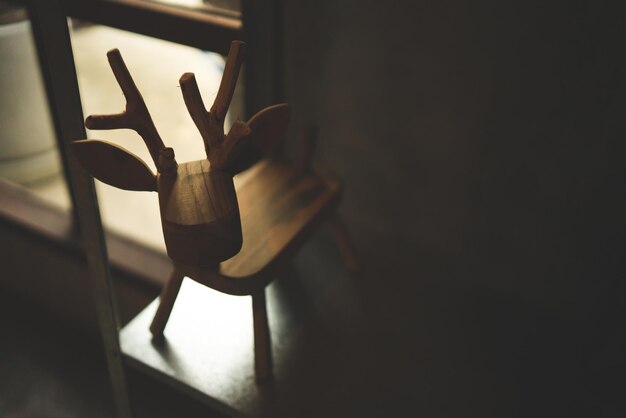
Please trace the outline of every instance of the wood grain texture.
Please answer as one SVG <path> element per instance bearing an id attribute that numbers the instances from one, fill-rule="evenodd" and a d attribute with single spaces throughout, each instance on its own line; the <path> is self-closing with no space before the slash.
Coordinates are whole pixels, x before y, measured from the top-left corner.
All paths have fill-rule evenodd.
<path id="1" fill-rule="evenodd" d="M 72 151 L 83 166 L 95 177 L 101 181 L 112 186 L 127 190 L 142 191 L 157 191 L 156 178 L 148 166 L 139 158 L 127 150 L 110 142 L 98 140 L 80 140 L 70 144 Z"/>
<path id="2" fill-rule="evenodd" d="M 186 276 L 210 287 L 226 293 L 238 295 L 250 295 L 264 288 L 282 267 L 304 243 L 322 222 L 333 214 L 341 196 L 342 188 L 338 180 L 330 176 L 324 176 L 310 173 L 303 176 L 298 175 L 292 165 L 284 162 L 269 160 L 258 164 L 249 172 L 245 174 L 246 180 L 237 190 L 241 219 L 243 242 L 241 251 L 231 258 L 221 263 L 219 273 L 188 265 L 177 265 Z"/>
<path id="3" fill-rule="evenodd" d="M 215 170 L 210 170 L 210 165 L 206 159 L 180 164 L 177 179 L 159 178 L 159 190 L 163 204 L 163 221 L 183 225 L 194 225 L 210 223 L 232 216 L 233 212 L 237 210 L 237 202 L 232 177 L 225 173 Z"/>
<path id="4" fill-rule="evenodd" d="M 277 161 L 263 161 L 255 167 L 250 180 L 241 187 L 238 191 L 244 241 L 241 253 L 221 265 L 221 271 L 228 276 L 241 278 L 265 274 L 270 267 L 279 262 L 284 260 L 306 240 L 322 220 L 332 213 L 340 199 L 342 188 L 338 179 L 330 175 L 319 175 L 313 174 L 298 176 L 290 163 Z"/>
<path id="5" fill-rule="evenodd" d="M 178 173 L 176 177 L 158 176 L 158 190 L 162 224 L 168 255 L 177 263 L 205 268 L 213 266 L 235 255 L 241 247 L 242 236 L 239 212 L 232 176 L 218 170 L 211 170 L 208 160 L 199 160 L 178 165 Z"/>

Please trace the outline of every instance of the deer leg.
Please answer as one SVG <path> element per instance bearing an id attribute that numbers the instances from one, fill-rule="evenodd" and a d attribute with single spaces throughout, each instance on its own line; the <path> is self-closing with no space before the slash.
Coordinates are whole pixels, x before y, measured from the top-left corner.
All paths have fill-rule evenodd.
<path id="1" fill-rule="evenodd" d="M 150 330 L 154 337 L 158 337 L 162 336 L 166 325 L 172 310 L 181 285 L 184 277 L 184 275 L 175 267 L 170 277 L 164 286 L 161 293 L 159 306 L 151 325 Z"/>
<path id="2" fill-rule="evenodd" d="M 272 353 L 270 332 L 268 322 L 266 305 L 265 290 L 264 289 L 252 295 L 253 313 L 254 340 L 255 360 L 255 372 L 257 380 L 263 380 L 271 377 L 272 373 Z"/>
<path id="3" fill-rule="evenodd" d="M 330 220 L 330 224 L 335 240 L 344 259 L 349 270 L 356 273 L 360 268 L 357 255 L 345 225 L 339 214 L 335 211 Z"/>

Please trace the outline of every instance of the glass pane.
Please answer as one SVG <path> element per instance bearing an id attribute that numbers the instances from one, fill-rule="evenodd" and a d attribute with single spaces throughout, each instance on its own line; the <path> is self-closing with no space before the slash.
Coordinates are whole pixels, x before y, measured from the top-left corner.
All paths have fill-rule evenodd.
<path id="1" fill-rule="evenodd" d="M 0 127 L 0 178 L 38 190 L 43 197 L 55 196 L 54 200 L 64 207 L 69 207 L 69 198 L 61 172 L 62 168 L 56 143 L 54 130 L 46 99 L 45 90 L 39 68 L 29 21 L 24 10 L 4 3 L 0 4 Z"/>

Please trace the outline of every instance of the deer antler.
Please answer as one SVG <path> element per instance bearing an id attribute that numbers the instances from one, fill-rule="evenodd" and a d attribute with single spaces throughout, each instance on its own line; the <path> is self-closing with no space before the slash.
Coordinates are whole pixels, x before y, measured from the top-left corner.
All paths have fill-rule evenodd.
<path id="1" fill-rule="evenodd" d="M 124 62 L 119 50 L 114 48 L 107 53 L 109 63 L 117 81 L 121 88 L 126 100 L 126 107 L 124 112 L 110 115 L 91 115 L 86 119 L 85 124 L 88 129 L 98 130 L 117 129 L 127 128 L 136 131 L 143 139 L 150 153 L 159 173 L 175 174 L 177 165 L 174 156 L 173 148 L 166 148 L 156 129 L 145 103 Z"/>
<path id="2" fill-rule="evenodd" d="M 215 164 L 222 159 L 222 147 L 224 143 L 249 134 L 250 130 L 244 122 L 236 121 L 226 138 L 224 134 L 224 120 L 230 105 L 237 81 L 238 76 L 243 60 L 246 45 L 240 41 L 232 41 L 223 75 L 217 95 L 209 112 L 206 110 L 193 73 L 185 73 L 180 79 L 180 84 L 184 100 L 187 108 L 204 141 L 206 153 L 211 162 Z"/>

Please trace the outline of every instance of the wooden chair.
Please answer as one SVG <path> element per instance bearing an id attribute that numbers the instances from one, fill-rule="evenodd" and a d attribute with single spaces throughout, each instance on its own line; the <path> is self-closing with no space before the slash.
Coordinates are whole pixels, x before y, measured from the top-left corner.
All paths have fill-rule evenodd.
<path id="1" fill-rule="evenodd" d="M 313 134 L 305 137 L 302 155 L 297 165 L 277 160 L 259 160 L 267 154 L 284 133 L 289 116 L 287 104 L 271 106 L 260 111 L 247 122 L 237 121 L 226 136 L 223 129 L 224 119 L 230 103 L 243 57 L 243 43 L 234 42 L 227 60 L 223 77 L 215 102 L 210 111 L 205 110 L 193 73 L 182 75 L 180 82 L 185 104 L 205 143 L 207 159 L 177 164 L 172 148 L 166 148 L 158 134 L 142 98 L 117 50 L 109 51 L 109 62 L 127 100 L 126 112 L 115 115 L 89 116 L 85 124 L 92 129 L 132 128 L 142 135 L 158 170 L 156 177 L 143 162 L 127 151 L 109 142 L 96 140 L 80 140 L 72 144 L 76 155 L 84 166 L 98 179 L 122 189 L 158 191 L 162 223 L 168 254 L 174 263 L 174 270 L 162 291 L 159 305 L 150 329 L 155 338 L 162 337 L 183 279 L 187 277 L 221 292 L 234 295 L 248 295 L 252 296 L 255 351 L 255 372 L 258 379 L 268 378 L 272 375 L 271 342 L 266 309 L 265 288 L 324 220 L 331 219 L 337 241 L 351 268 L 356 268 L 356 261 L 344 227 L 336 212 L 341 194 L 341 186 L 336 178 L 315 173 L 311 166 L 315 139 Z M 235 192 L 232 176 L 248 169 Z"/>
<path id="2" fill-rule="evenodd" d="M 162 291 L 160 304 L 150 329 L 153 335 L 162 335 L 180 287 L 185 276 L 214 289 L 231 295 L 252 295 L 255 350 L 255 370 L 257 378 L 262 379 L 271 376 L 271 345 L 266 306 L 265 288 L 275 276 L 325 220 L 332 219 L 338 242 L 347 238 L 341 231 L 341 222 L 337 217 L 336 211 L 341 195 L 341 184 L 334 178 L 309 172 L 302 173 L 291 164 L 285 162 L 264 160 L 254 166 L 237 192 L 240 205 L 243 236 L 243 245 L 241 251 L 231 259 L 223 262 L 214 270 L 177 265 Z M 347 247 L 343 250 L 352 267 L 356 266 L 351 248 Z"/>

